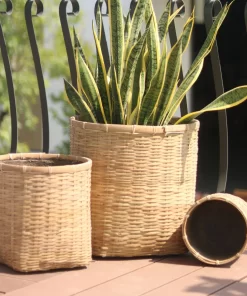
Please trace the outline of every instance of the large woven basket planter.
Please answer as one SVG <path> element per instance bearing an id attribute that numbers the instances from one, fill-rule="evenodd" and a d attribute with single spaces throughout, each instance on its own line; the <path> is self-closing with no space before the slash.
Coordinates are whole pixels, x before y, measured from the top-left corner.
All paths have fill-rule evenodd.
<path id="1" fill-rule="evenodd" d="M 222 265 L 238 259 L 241 253 L 246 249 L 247 241 L 247 203 L 238 197 L 229 194 L 217 193 L 205 197 L 196 202 L 187 213 L 183 225 L 183 237 L 186 245 L 193 255 L 201 261 L 213 265 Z"/>
<path id="2" fill-rule="evenodd" d="M 46 154 L 9 154 L 0 156 L 0 261 L 18 271 L 25 272 L 85 266 L 91 261 L 91 225 L 90 212 L 91 160 L 81 157 Z"/>
<path id="3" fill-rule="evenodd" d="M 91 205 L 92 211 L 92 237 L 93 255 L 105 257 L 129 257 L 183 253 L 187 250 L 183 242 L 181 226 L 184 216 L 194 202 L 197 165 L 198 135 L 199 124 L 196 120 L 193 124 L 162 127 L 114 125 L 97 124 L 82 122 L 71 118 L 71 155 L 85 155 L 93 160 Z"/>

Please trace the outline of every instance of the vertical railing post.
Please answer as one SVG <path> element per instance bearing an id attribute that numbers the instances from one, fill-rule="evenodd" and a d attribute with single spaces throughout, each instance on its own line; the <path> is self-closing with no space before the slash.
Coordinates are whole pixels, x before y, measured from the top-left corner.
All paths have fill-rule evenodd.
<path id="1" fill-rule="evenodd" d="M 227 114 L 225 110 L 218 112 L 219 132 L 219 143 L 220 149 L 219 158 L 219 177 L 218 181 L 217 192 L 224 192 L 226 188 L 228 169 L 228 133 L 227 118 Z M 219 55 L 217 41 L 216 41 L 212 49 L 210 54 L 212 66 L 213 76 L 216 94 L 217 97 L 224 93 L 224 88 Z M 214 21 L 214 15 L 218 14 L 222 7 L 220 0 L 206 0 L 205 3 L 204 13 L 205 23 L 207 33 L 208 33 Z"/>
<path id="2" fill-rule="evenodd" d="M 12 73 L 6 45 L 3 31 L 1 23 L 0 24 L 0 46 L 4 67 L 5 71 L 8 90 L 9 100 L 10 105 L 11 127 L 11 146 L 10 151 L 11 153 L 15 153 L 17 149 L 18 137 L 17 115 L 16 102 L 14 87 L 13 82 Z M 5 0 L 6 5 L 6 9 L 5 11 L 1 11 L 0 13 L 6 15 L 12 15 L 13 5 L 11 0 Z"/>
<path id="3" fill-rule="evenodd" d="M 246 2 L 244 14 L 245 18 L 246 32 L 247 30 L 247 0 Z"/>
<path id="4" fill-rule="evenodd" d="M 60 2 L 59 11 L 60 21 L 62 29 L 64 40 L 65 45 L 67 54 L 70 72 L 72 84 L 77 90 L 77 78 L 76 65 L 74 56 L 74 52 L 72 43 L 68 24 L 67 15 L 77 15 L 81 9 L 77 0 L 63 0 Z M 68 2 L 71 2 L 72 6 L 72 10 L 71 12 L 67 12 L 67 8 Z"/>
<path id="5" fill-rule="evenodd" d="M 49 122 L 48 109 L 46 93 L 44 79 L 42 69 L 39 52 L 36 40 L 33 24 L 33 18 L 41 15 L 44 9 L 43 4 L 41 0 L 27 0 L 25 7 L 25 17 L 27 30 L 31 49 L 36 73 L 39 90 L 42 118 L 42 131 L 43 149 L 42 147 L 43 152 L 48 153 L 49 151 Z M 32 7 L 34 2 L 36 3 L 37 11 L 35 15 L 32 15 Z"/>
<path id="6" fill-rule="evenodd" d="M 132 0 L 130 4 L 130 13 L 131 19 L 133 16 L 134 12 L 137 5 L 138 0 Z"/>

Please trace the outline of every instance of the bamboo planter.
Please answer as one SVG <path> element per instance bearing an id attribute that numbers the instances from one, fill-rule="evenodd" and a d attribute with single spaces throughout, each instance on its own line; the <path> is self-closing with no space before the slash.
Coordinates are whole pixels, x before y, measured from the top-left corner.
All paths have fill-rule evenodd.
<path id="1" fill-rule="evenodd" d="M 205 197 L 196 202 L 187 213 L 183 225 L 183 237 L 186 245 L 193 255 L 201 261 L 211 265 L 222 265 L 236 260 L 245 251 L 247 244 L 247 239 L 246 235 L 247 231 L 247 203 L 240 198 L 229 194 L 217 193 Z"/>
<path id="2" fill-rule="evenodd" d="M 199 122 L 195 121 L 187 125 L 171 125 L 164 127 L 111 125 L 87 123 L 71 118 L 71 154 L 88 157 L 93 160 L 91 205 L 92 211 L 92 239 L 93 255 L 105 257 L 128 257 L 185 253 L 187 249 L 183 241 L 181 225 L 187 211 L 194 202 L 197 165 L 198 136 Z"/>
<path id="3" fill-rule="evenodd" d="M 10 154 L 0 156 L 0 261 L 16 270 L 24 272 L 75 267 L 88 265 L 91 260 L 91 231 L 90 208 L 91 166 L 91 160 L 80 157 L 45 154 Z M 32 166 L 27 165 L 27 161 L 31 162 L 36 161 Z M 46 166 L 39 166 L 40 162 L 46 162 Z M 51 160 L 55 162 L 55 166 L 50 165 Z M 22 160 L 26 163 L 21 164 Z"/>

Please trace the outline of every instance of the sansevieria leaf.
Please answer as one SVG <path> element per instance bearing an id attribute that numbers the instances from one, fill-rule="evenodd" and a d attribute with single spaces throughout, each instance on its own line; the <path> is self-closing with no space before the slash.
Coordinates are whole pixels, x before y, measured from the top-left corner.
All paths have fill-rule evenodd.
<path id="1" fill-rule="evenodd" d="M 140 112 L 142 103 L 145 90 L 145 89 L 146 72 L 144 68 L 140 75 L 139 86 L 139 90 L 138 99 L 136 107 L 137 109 L 138 107 L 137 111 L 136 124 L 139 124 Z"/>
<path id="2" fill-rule="evenodd" d="M 127 49 L 126 56 L 126 60 L 128 56 L 130 51 L 130 50 L 137 41 L 139 38 L 139 34 L 140 34 L 144 19 L 147 3 L 150 1 L 148 0 L 141 0 L 143 1 L 138 1 L 132 18 L 129 33 L 129 38 L 127 39 L 126 48 Z"/>
<path id="3" fill-rule="evenodd" d="M 169 14 L 171 13 L 171 2 L 170 0 L 167 4 L 166 8 L 161 17 L 158 23 L 159 36 L 160 42 L 162 42 L 166 35 L 167 21 L 168 23 L 168 25 L 174 20 L 179 13 L 184 7 L 185 6 L 182 6 L 176 10 L 173 14 Z"/>
<path id="4" fill-rule="evenodd" d="M 112 60 L 113 64 L 115 65 L 117 77 L 117 81 L 120 83 L 122 76 L 123 66 L 124 44 L 124 25 L 122 8 L 121 4 L 121 0 L 108 0 L 109 13 L 110 31 L 110 44 Z"/>
<path id="5" fill-rule="evenodd" d="M 200 74 L 203 66 L 203 62 L 205 58 L 210 52 L 215 41 L 217 33 L 221 25 L 227 14 L 231 4 L 229 5 L 225 5 L 216 18 L 201 49 L 196 57 L 184 79 L 181 83 L 172 101 L 170 109 L 166 118 L 163 123 L 168 124 L 179 106 L 184 97 L 186 93 L 193 85 L 196 81 Z"/>
<path id="6" fill-rule="evenodd" d="M 162 124 L 163 125 L 164 125 L 168 124 L 174 115 L 176 111 L 182 100 L 187 92 L 195 82 L 198 78 L 202 70 L 204 62 L 204 60 L 202 60 L 200 64 L 196 65 L 198 66 L 194 68 L 194 70 L 188 78 L 182 82 L 182 83 L 179 87 L 179 89 L 176 93 L 173 99 L 173 101 L 169 109 L 169 111 L 165 118 L 163 119 Z M 180 97 L 177 97 L 178 93 L 179 95 L 179 90 L 181 90 L 183 89 L 183 91 Z"/>
<path id="7" fill-rule="evenodd" d="M 152 122 L 155 115 L 155 110 L 157 109 L 156 104 L 158 104 L 161 93 L 162 90 L 165 82 L 166 71 L 167 67 L 167 46 L 165 42 L 163 49 L 160 65 L 157 72 L 151 81 L 150 86 L 147 91 L 143 99 L 140 112 L 139 121 L 140 124 L 146 124 L 151 120 Z M 167 23 L 167 27 L 168 29 L 168 25 Z M 152 120 L 151 118 L 152 115 Z"/>
<path id="8" fill-rule="evenodd" d="M 96 123 L 97 121 L 91 109 L 79 94 L 75 88 L 66 80 L 64 79 L 65 88 L 66 94 L 66 96 L 68 100 L 76 111 L 79 113 L 82 120 L 88 122 L 92 122 Z"/>
<path id="9" fill-rule="evenodd" d="M 150 29 L 150 30 L 147 37 L 147 43 L 149 54 L 148 52 L 147 71 L 147 84 L 149 84 L 151 80 L 156 73 L 160 59 L 160 44 L 158 26 L 157 22 L 156 17 L 153 17 L 151 22 Z M 152 0 L 149 0 L 147 5 L 146 12 L 146 22 L 150 17 L 151 15 L 155 16 L 155 13 L 153 7 Z"/>
<path id="10" fill-rule="evenodd" d="M 166 115 L 169 111 L 173 100 L 176 89 L 177 89 L 178 83 L 179 74 L 181 70 L 182 58 L 182 54 L 186 49 L 190 39 L 193 28 L 194 22 L 194 10 L 191 16 L 188 20 L 184 26 L 184 28 L 179 40 L 172 49 L 169 57 L 168 62 L 166 77 L 165 84 L 162 91 L 160 100 L 161 104 L 158 105 L 157 116 L 157 120 L 156 122 L 159 126 L 164 120 Z"/>
<path id="11" fill-rule="evenodd" d="M 78 65 L 81 82 L 82 91 L 86 96 L 91 103 L 96 113 L 97 118 L 99 123 L 107 123 L 107 118 L 106 120 L 104 109 L 99 91 L 93 76 L 92 75 L 84 60 L 79 55 L 78 60 Z"/>
<path id="12" fill-rule="evenodd" d="M 96 15 L 95 17 L 97 30 L 97 34 L 99 41 L 101 41 L 102 27 L 102 16 L 100 8 L 100 0 L 97 1 Z"/>
<path id="13" fill-rule="evenodd" d="M 146 58 L 145 54 L 147 53 L 147 49 L 146 46 L 144 46 L 140 55 L 137 63 L 133 80 L 133 85 L 135 85 L 135 87 L 133 87 L 132 94 L 132 103 L 131 110 L 133 111 L 136 107 L 138 103 L 138 98 L 140 90 L 139 88 L 140 86 L 139 80 L 140 82 L 140 76 L 142 72 L 145 72 L 146 74 L 145 56 Z M 145 92 L 145 89 L 144 90 Z"/>
<path id="14" fill-rule="evenodd" d="M 77 50 L 84 61 L 88 67 L 91 73 L 93 73 L 93 71 L 85 55 L 82 47 L 80 43 L 79 39 L 77 35 L 74 26 L 73 28 L 74 44 L 74 54 L 76 53 L 76 49 Z"/>
<path id="15" fill-rule="evenodd" d="M 120 92 L 119 83 L 118 85 L 116 70 L 114 64 L 112 64 L 110 70 L 111 68 L 111 78 L 112 76 L 111 83 L 111 94 L 113 99 L 114 97 L 113 104 L 113 117 L 114 123 L 121 124 L 125 124 L 125 115 L 122 103 L 122 100 Z"/>
<path id="16" fill-rule="evenodd" d="M 164 86 L 167 67 L 167 42 L 164 42 L 162 53 L 158 69 L 156 73 L 153 77 L 146 92 L 146 94 L 143 100 L 142 107 L 141 105 L 140 115 L 139 119 L 141 124 L 146 124 L 151 121 L 152 123 L 155 116 L 157 107 L 159 103 L 159 100 L 161 96 L 162 90 Z M 167 34 L 171 16 L 170 17 L 171 3 L 169 2 L 166 7 L 166 9 L 161 18 L 159 24 L 159 29 L 160 39 L 166 39 Z"/>
<path id="17" fill-rule="evenodd" d="M 127 15 L 127 16 L 125 20 L 124 36 L 125 48 L 126 50 L 127 48 L 127 44 L 130 32 L 131 23 L 130 16 L 130 11 Z"/>
<path id="18" fill-rule="evenodd" d="M 216 111 L 221 110 L 227 109 L 238 105 L 242 103 L 246 100 L 247 100 L 247 86 L 242 86 L 233 89 L 223 94 L 216 99 L 208 105 L 202 109 L 202 110 L 190 113 L 179 119 L 175 124 L 189 123 L 200 115 L 206 112 Z"/>
<path id="19" fill-rule="evenodd" d="M 106 69 L 101 49 L 100 42 L 95 31 L 94 26 L 93 27 L 93 33 L 95 41 L 97 53 L 98 65 L 97 85 L 98 87 L 104 109 L 105 115 L 107 119 L 107 122 L 112 123 L 112 104 L 109 89 L 109 85 L 108 85 Z"/>
<path id="20" fill-rule="evenodd" d="M 77 84 L 78 92 L 83 99 L 84 99 L 86 103 L 91 109 L 92 110 L 94 109 L 92 101 L 87 96 L 82 87 L 82 83 L 80 75 L 79 66 L 79 57 L 80 55 L 78 49 L 76 49 L 75 52 L 76 69 L 77 77 Z"/>
<path id="21" fill-rule="evenodd" d="M 145 41 L 150 28 L 150 24 L 151 22 L 152 16 L 151 16 L 147 25 L 146 31 L 145 32 L 140 38 L 130 51 L 129 55 L 127 59 L 127 64 L 125 73 L 121 87 L 121 93 L 124 109 L 126 108 L 127 102 L 128 100 L 131 95 L 130 91 L 132 91 L 134 75 L 139 56 L 142 51 L 145 44 Z"/>
<path id="22" fill-rule="evenodd" d="M 146 73 L 147 72 L 143 71 L 140 73 L 139 80 L 139 92 L 137 102 L 134 109 L 131 114 L 127 119 L 127 124 L 131 125 L 136 124 L 137 126 L 139 119 L 140 109 L 143 97 L 143 96 L 145 89 L 145 83 Z"/>
<path id="23" fill-rule="evenodd" d="M 158 124 L 159 125 L 162 119 L 163 113 L 165 113 L 167 108 L 168 108 L 170 101 L 174 92 L 177 87 L 179 74 L 181 69 L 182 51 L 182 38 L 173 48 L 170 54 L 168 61 L 166 75 L 165 79 L 165 83 L 158 99 L 158 103 L 156 106 L 157 110 L 154 111 L 154 123 Z"/>

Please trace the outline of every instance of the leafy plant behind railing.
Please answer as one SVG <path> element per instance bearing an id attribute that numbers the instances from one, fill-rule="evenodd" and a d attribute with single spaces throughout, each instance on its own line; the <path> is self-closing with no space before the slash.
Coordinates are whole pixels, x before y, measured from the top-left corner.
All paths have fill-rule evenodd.
<path id="1" fill-rule="evenodd" d="M 187 73 L 183 81 L 178 81 L 182 63 L 182 57 L 190 41 L 194 23 L 194 10 L 188 19 L 177 42 L 168 53 L 167 46 L 167 37 L 169 26 L 182 8 L 171 14 L 171 1 L 167 4 L 166 9 L 158 22 L 156 18 L 151 0 L 138 1 L 132 20 L 129 13 L 126 18 L 123 17 L 121 4 L 121 0 L 109 0 L 110 53 L 111 63 L 109 71 L 106 70 L 105 63 L 101 48 L 102 22 L 99 1 L 96 19 L 96 29 L 93 24 L 93 33 L 95 41 L 97 56 L 97 66 L 95 71 L 92 70 L 84 54 L 76 33 L 74 31 L 75 58 L 77 66 L 78 84 L 78 91 L 65 79 L 65 89 L 69 101 L 80 116 L 81 120 L 96 123 L 137 124 L 148 125 L 168 125 L 186 94 L 196 81 L 202 70 L 205 57 L 210 53 L 216 38 L 217 33 L 229 10 L 231 4 L 224 6 L 216 18 L 202 47 Z M 204 112 L 225 109 L 239 104 L 247 99 L 247 86 L 243 86 L 234 89 L 224 94 L 200 111 L 191 113 L 178 120 L 176 124 L 189 122 Z M 143 23 L 147 24 L 143 33 L 142 31 Z M 160 51 L 160 44 L 163 45 Z"/>

